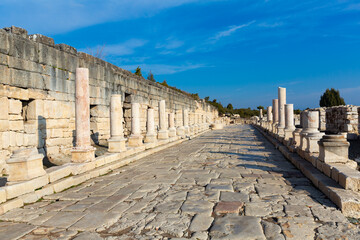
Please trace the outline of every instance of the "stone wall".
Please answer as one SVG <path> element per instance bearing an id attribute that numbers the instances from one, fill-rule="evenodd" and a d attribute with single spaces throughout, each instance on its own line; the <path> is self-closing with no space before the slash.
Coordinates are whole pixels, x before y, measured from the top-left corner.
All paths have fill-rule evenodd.
<path id="1" fill-rule="evenodd" d="M 69 155 L 74 142 L 75 118 L 75 71 L 77 67 L 84 67 L 89 68 L 90 74 L 91 133 L 94 144 L 106 146 L 110 131 L 109 110 L 110 96 L 115 93 L 123 95 L 124 127 L 125 136 L 129 136 L 131 124 L 130 118 L 132 102 L 139 102 L 141 106 L 141 131 L 145 136 L 146 128 L 146 109 L 152 106 L 155 110 L 155 124 L 158 125 L 158 101 L 165 99 L 167 112 L 172 111 L 176 113 L 176 126 L 182 125 L 182 109 L 189 109 L 190 124 L 195 122 L 195 116 L 205 117 L 209 123 L 214 121 L 218 114 L 216 109 L 202 101 L 196 101 L 188 95 L 178 92 L 154 82 L 146 80 L 116 66 L 87 54 L 78 51 L 73 47 L 63 44 L 55 44 L 53 39 L 39 34 L 29 35 L 26 30 L 20 28 L 12 27 L 10 28 L 0 29 L 0 172 L 6 168 L 5 161 L 16 150 L 20 148 L 36 146 L 40 152 L 51 158 L 63 155 Z"/>
<path id="2" fill-rule="evenodd" d="M 351 105 L 347 105 L 345 106 L 325 107 L 313 109 L 310 110 L 315 110 L 319 111 L 320 115 L 319 128 L 322 131 L 326 131 L 336 133 L 346 133 L 355 135 L 359 135 L 359 121 L 360 107 Z"/>

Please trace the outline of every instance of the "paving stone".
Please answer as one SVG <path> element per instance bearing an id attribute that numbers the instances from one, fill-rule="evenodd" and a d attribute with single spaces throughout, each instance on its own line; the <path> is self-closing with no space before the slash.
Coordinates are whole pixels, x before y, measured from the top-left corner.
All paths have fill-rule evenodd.
<path id="1" fill-rule="evenodd" d="M 192 219 L 189 230 L 193 232 L 207 231 L 211 225 L 213 221 L 213 217 L 212 217 L 207 214 L 196 214 L 194 218 Z"/>
<path id="2" fill-rule="evenodd" d="M 0 227 L 0 240 L 18 239 L 19 238 L 30 232 L 36 228 L 37 227 L 28 224 L 22 223 L 13 223 L 15 224 L 11 224 L 1 227 L 1 224 Z"/>
<path id="3" fill-rule="evenodd" d="M 245 202 L 249 202 L 249 198 L 248 194 L 237 192 L 221 192 L 220 199 L 222 201 L 229 201 L 227 202 L 236 201 Z"/>
<path id="4" fill-rule="evenodd" d="M 212 191 L 216 190 L 221 191 L 228 191 L 232 192 L 233 190 L 232 184 L 209 184 L 206 186 L 206 190 L 208 191 Z"/>
<path id="5" fill-rule="evenodd" d="M 119 219 L 121 215 L 120 213 L 106 212 L 102 213 L 96 212 L 92 213 L 88 213 L 82 218 L 69 228 L 70 230 L 83 231 L 102 231 L 115 223 Z"/>
<path id="6" fill-rule="evenodd" d="M 232 201 L 232 202 L 227 201 L 223 201 L 218 203 L 217 203 L 215 207 L 214 212 L 216 214 L 236 213 L 238 213 L 243 206 L 244 204 L 241 202 Z"/>
<path id="7" fill-rule="evenodd" d="M 209 213 L 209 215 L 212 211 L 213 206 L 214 204 L 207 201 L 200 200 L 196 201 L 186 200 L 188 201 L 185 201 L 181 208 L 182 213 L 193 215 L 197 214 L 198 213 Z"/>
<path id="8" fill-rule="evenodd" d="M 246 203 L 245 206 L 245 215 L 248 216 L 253 216 L 262 217 L 266 216 L 271 213 L 272 208 L 271 210 L 270 204 L 266 203 L 258 202 L 254 203 Z"/>
<path id="9" fill-rule="evenodd" d="M 86 232 L 82 233 L 81 233 L 73 238 L 73 240 L 102 240 L 105 238 L 102 238 L 99 234 L 95 233 L 91 233 Z"/>
<path id="10" fill-rule="evenodd" d="M 52 217 L 48 220 L 41 224 L 44 226 L 61 228 L 65 228 L 65 229 L 69 227 L 82 218 L 85 214 L 86 213 L 76 212 L 58 212 L 57 214 Z"/>
<path id="11" fill-rule="evenodd" d="M 265 238 L 260 222 L 260 218 L 248 216 L 237 216 L 227 215 L 222 218 L 217 218 L 214 223 L 210 230 L 210 235 L 213 239 L 236 240 L 242 239 L 243 240 L 253 240 L 255 239 L 260 240 Z"/>

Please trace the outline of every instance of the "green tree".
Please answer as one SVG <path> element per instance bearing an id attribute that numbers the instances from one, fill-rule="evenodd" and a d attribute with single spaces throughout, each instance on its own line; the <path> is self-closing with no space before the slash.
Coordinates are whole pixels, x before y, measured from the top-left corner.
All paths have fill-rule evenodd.
<path id="1" fill-rule="evenodd" d="M 142 77 L 141 68 L 138 66 L 135 71 L 135 75 L 137 75 L 141 77 Z"/>
<path id="2" fill-rule="evenodd" d="M 264 107 L 260 105 L 260 106 L 257 107 L 258 110 L 262 109 L 263 111 L 264 109 Z"/>
<path id="3" fill-rule="evenodd" d="M 294 114 L 300 114 L 301 112 L 301 110 L 299 109 L 295 109 L 294 112 Z"/>
<path id="4" fill-rule="evenodd" d="M 233 107 L 231 103 L 229 103 L 226 108 L 229 110 L 233 110 Z"/>
<path id="5" fill-rule="evenodd" d="M 340 96 L 339 90 L 335 90 L 334 88 L 329 89 L 326 89 L 325 93 L 320 97 L 320 107 L 330 107 L 334 106 L 345 105 L 345 102 L 343 98 L 341 97 Z"/>
<path id="6" fill-rule="evenodd" d="M 155 82 L 154 76 L 152 72 L 150 71 L 148 74 L 147 79 L 153 82 Z M 141 70 L 140 71 L 141 73 Z"/>
<path id="7" fill-rule="evenodd" d="M 208 96 L 204 98 L 207 103 L 209 100 L 209 96 Z"/>

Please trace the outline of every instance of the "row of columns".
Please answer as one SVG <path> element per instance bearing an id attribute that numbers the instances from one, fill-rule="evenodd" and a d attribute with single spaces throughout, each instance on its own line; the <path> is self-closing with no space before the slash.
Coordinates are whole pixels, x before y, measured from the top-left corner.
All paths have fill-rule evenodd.
<path id="1" fill-rule="evenodd" d="M 205 130 L 210 126 L 207 122 L 207 118 L 194 112 L 194 124 L 189 127 L 189 113 L 187 109 L 182 109 L 182 125 L 175 129 L 175 112 L 170 112 L 166 118 L 166 105 L 165 100 L 160 100 L 158 104 L 159 120 L 159 131 L 155 130 L 155 122 L 154 109 L 150 107 L 147 110 L 147 122 L 146 124 L 147 132 L 144 139 L 141 133 L 140 122 L 140 103 L 131 103 L 131 133 L 127 140 L 128 147 L 138 147 L 143 145 L 143 143 L 154 143 L 158 140 L 164 140 L 178 136 L 183 137 L 190 134 L 195 134 Z M 90 135 L 90 108 L 89 85 L 89 70 L 86 68 L 76 68 L 76 88 L 75 92 L 76 98 L 75 105 L 76 111 L 75 115 L 76 127 L 76 144 L 72 151 L 72 162 L 81 162 L 92 161 L 95 157 L 95 148 L 91 146 Z M 123 120 L 123 107 L 121 95 L 113 94 L 110 100 L 110 138 L 108 141 L 108 152 L 121 152 L 126 151 L 126 138 L 124 137 Z"/>
<path id="2" fill-rule="evenodd" d="M 294 120 L 294 104 L 286 104 L 286 89 L 279 87 L 278 90 L 278 99 L 272 99 L 272 106 L 267 106 L 267 116 L 266 120 L 262 117 L 262 113 L 260 110 L 260 125 L 275 136 L 292 150 L 297 152 L 302 156 L 306 158 L 310 158 L 311 154 L 319 154 L 319 162 L 339 162 L 343 163 L 349 161 L 347 156 L 349 143 L 346 140 L 342 134 L 335 134 L 325 135 L 325 133 L 319 131 L 319 111 L 302 111 L 300 117 L 301 127 L 295 127 Z"/>

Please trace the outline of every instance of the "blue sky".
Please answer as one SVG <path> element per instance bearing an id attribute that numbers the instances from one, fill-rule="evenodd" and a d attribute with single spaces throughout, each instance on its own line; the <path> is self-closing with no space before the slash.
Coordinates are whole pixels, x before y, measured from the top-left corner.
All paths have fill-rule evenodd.
<path id="1" fill-rule="evenodd" d="M 272 98 L 277 98 L 277 86 L 287 87 L 287 102 L 295 104 L 294 108 L 318 107 L 320 95 L 327 89 L 332 87 L 339 89 L 347 104 L 360 105 L 360 1 L 341 0 L 205 0 L 60 0 L 0 0 L 0 27 L 15 25 L 27 29 L 30 34 L 40 33 L 54 38 L 56 43 L 65 43 L 83 51 L 95 50 L 104 47 L 105 60 L 131 71 L 140 66 L 145 76 L 151 70 L 157 81 L 167 80 L 168 84 L 192 93 L 198 93 L 202 98 L 207 96 L 222 102 L 224 106 L 231 102 L 236 108 L 244 107 L 269 106 Z"/>

